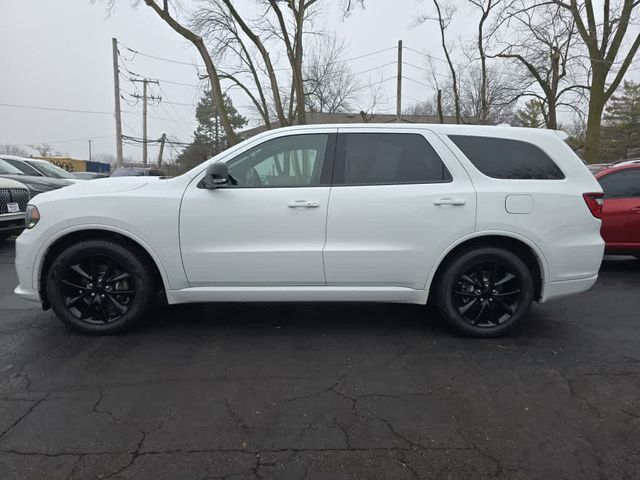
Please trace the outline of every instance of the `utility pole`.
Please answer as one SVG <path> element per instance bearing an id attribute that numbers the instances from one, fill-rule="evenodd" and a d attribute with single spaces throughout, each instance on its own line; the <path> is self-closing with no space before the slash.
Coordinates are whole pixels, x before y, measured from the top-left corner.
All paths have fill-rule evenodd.
<path id="1" fill-rule="evenodd" d="M 88 140 L 89 154 L 89 161 L 92 161 L 92 150 L 91 148 L 92 140 Z"/>
<path id="2" fill-rule="evenodd" d="M 143 101 L 143 165 L 146 169 L 148 163 L 147 134 L 147 108 L 148 98 L 155 100 L 161 100 L 161 97 L 148 96 L 148 84 L 152 83 L 158 85 L 159 85 L 159 82 L 155 80 L 143 79 L 137 79 L 131 78 L 131 82 L 138 82 L 143 84 L 143 93 L 142 97 Z M 134 95 L 135 98 L 141 98 L 137 95 Z"/>
<path id="3" fill-rule="evenodd" d="M 158 159 L 158 160 L 157 164 L 160 169 L 162 163 L 163 153 L 166 140 L 166 133 L 163 133 L 161 138 L 160 141 L 160 145 Z"/>
<path id="4" fill-rule="evenodd" d="M 120 96 L 119 75 L 118 60 L 118 43 L 115 37 L 112 40 L 113 67 L 114 81 L 115 118 L 116 126 L 116 167 L 122 167 L 123 159 L 122 134 L 122 124 L 121 117 Z"/>
<path id="5" fill-rule="evenodd" d="M 397 77 L 397 95 L 396 118 L 396 122 L 400 122 L 401 118 L 402 98 L 402 63 L 403 45 L 403 41 L 399 39 L 398 44 Z"/>

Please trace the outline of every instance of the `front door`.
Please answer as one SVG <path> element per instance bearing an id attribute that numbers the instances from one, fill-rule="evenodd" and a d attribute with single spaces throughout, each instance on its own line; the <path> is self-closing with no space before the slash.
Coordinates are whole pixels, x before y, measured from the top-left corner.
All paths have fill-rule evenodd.
<path id="1" fill-rule="evenodd" d="M 476 194 L 468 175 L 451 152 L 436 135 L 421 130 L 347 127 L 339 130 L 334 179 L 330 200 L 324 258 L 328 285 L 389 286 L 423 289 L 430 271 L 441 253 L 461 237 L 474 231 Z"/>
<path id="2" fill-rule="evenodd" d="M 246 150 L 227 162 L 230 173 L 236 184 L 212 190 L 198 188 L 196 184 L 203 176 L 204 172 L 189 185 L 182 201 L 180 219 L 180 238 L 183 263 L 190 286 L 230 286 L 325 285 L 322 252 L 324 244 L 333 148 L 335 137 L 326 129 L 297 134 L 283 134 Z"/>
<path id="3" fill-rule="evenodd" d="M 601 233 L 606 244 L 606 248 L 610 250 L 631 250 L 640 249 L 640 168 L 629 168 L 612 173 L 600 178 L 599 181 L 605 193 L 605 199 L 603 207 L 602 226 Z"/>

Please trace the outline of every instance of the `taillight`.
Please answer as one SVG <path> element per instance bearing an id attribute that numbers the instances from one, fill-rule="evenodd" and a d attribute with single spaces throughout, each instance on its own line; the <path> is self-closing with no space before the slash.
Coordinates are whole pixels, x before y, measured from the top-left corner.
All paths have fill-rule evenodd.
<path id="1" fill-rule="evenodd" d="M 583 196 L 586 203 L 590 211 L 595 218 L 601 219 L 604 201 L 604 193 L 584 193 Z"/>

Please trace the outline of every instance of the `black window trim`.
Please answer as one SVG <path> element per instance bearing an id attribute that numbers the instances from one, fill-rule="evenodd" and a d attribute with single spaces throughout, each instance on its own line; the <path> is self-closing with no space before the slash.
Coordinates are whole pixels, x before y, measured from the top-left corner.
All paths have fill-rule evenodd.
<path id="1" fill-rule="evenodd" d="M 608 173 L 597 179 L 598 183 L 606 178 L 624 173 L 630 171 L 636 170 L 640 171 L 640 168 L 634 167 L 624 168 L 617 171 L 608 172 Z M 640 198 L 640 194 L 636 196 L 611 196 L 604 192 L 605 196 L 605 199 L 621 199 Z"/>
<path id="2" fill-rule="evenodd" d="M 447 139 L 457 151 L 456 156 L 461 157 L 460 160 L 466 160 L 476 172 L 489 179 L 495 181 L 534 181 L 538 182 L 543 181 L 551 181 L 555 182 L 562 181 L 566 181 L 567 177 L 566 173 L 560 165 L 548 154 L 539 146 L 529 141 L 515 138 L 511 138 L 488 135 L 451 134 L 450 132 L 445 135 Z M 562 174 L 562 178 L 548 178 L 544 179 L 526 178 L 502 178 L 490 176 L 481 171 L 453 140 L 450 136 L 463 136 L 483 138 L 488 138 L 506 140 L 510 140 L 529 144 L 542 151 L 552 162 Z"/>
<path id="3" fill-rule="evenodd" d="M 361 131 L 340 131 L 337 136 L 336 152 L 334 156 L 334 163 L 332 181 L 331 183 L 332 187 L 354 187 L 377 186 L 410 185 L 441 184 L 453 183 L 453 174 L 442 157 L 437 151 L 431 142 L 420 132 L 398 132 L 386 130 L 384 131 Z M 395 182 L 363 183 L 348 183 L 344 182 L 345 165 L 345 150 L 346 136 L 352 134 L 375 134 L 379 135 L 390 134 L 417 135 L 421 136 L 434 151 L 441 161 L 450 178 L 446 180 Z"/>
<path id="4" fill-rule="evenodd" d="M 231 158 L 225 162 L 229 166 L 234 161 L 252 149 L 270 141 L 284 138 L 295 137 L 299 137 L 305 135 L 327 135 L 327 142 L 323 164 L 320 176 L 320 183 L 311 185 L 293 185 L 289 186 L 285 185 L 280 186 L 276 185 L 248 186 L 228 185 L 224 187 L 236 190 L 257 189 L 281 189 L 286 188 L 290 189 L 297 188 L 324 188 L 332 186 L 331 180 L 333 175 L 337 139 L 336 141 L 337 133 L 334 131 L 325 132 L 321 131 L 308 131 L 310 132 L 293 133 L 289 135 L 283 135 L 267 139 L 263 142 L 258 143 Z"/>

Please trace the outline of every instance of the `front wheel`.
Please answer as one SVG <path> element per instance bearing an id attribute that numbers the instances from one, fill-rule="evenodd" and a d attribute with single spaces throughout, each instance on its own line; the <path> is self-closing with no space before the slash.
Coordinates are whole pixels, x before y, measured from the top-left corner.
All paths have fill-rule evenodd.
<path id="1" fill-rule="evenodd" d="M 111 241 L 97 239 L 80 242 L 64 250 L 54 259 L 48 272 L 47 283 L 47 297 L 55 313 L 65 325 L 81 333 L 97 335 L 113 334 L 123 332 L 139 321 L 152 303 L 154 290 L 154 279 L 149 267 L 142 262 L 139 256 L 122 244 Z"/>
<path id="2" fill-rule="evenodd" d="M 442 316 L 450 325 L 463 334 L 476 337 L 497 337 L 505 334 L 513 329 L 525 319 L 534 297 L 535 287 L 532 275 L 528 267 L 519 257 L 508 251 L 498 248 L 485 247 L 464 252 L 448 263 L 435 286 L 437 306 Z"/>

